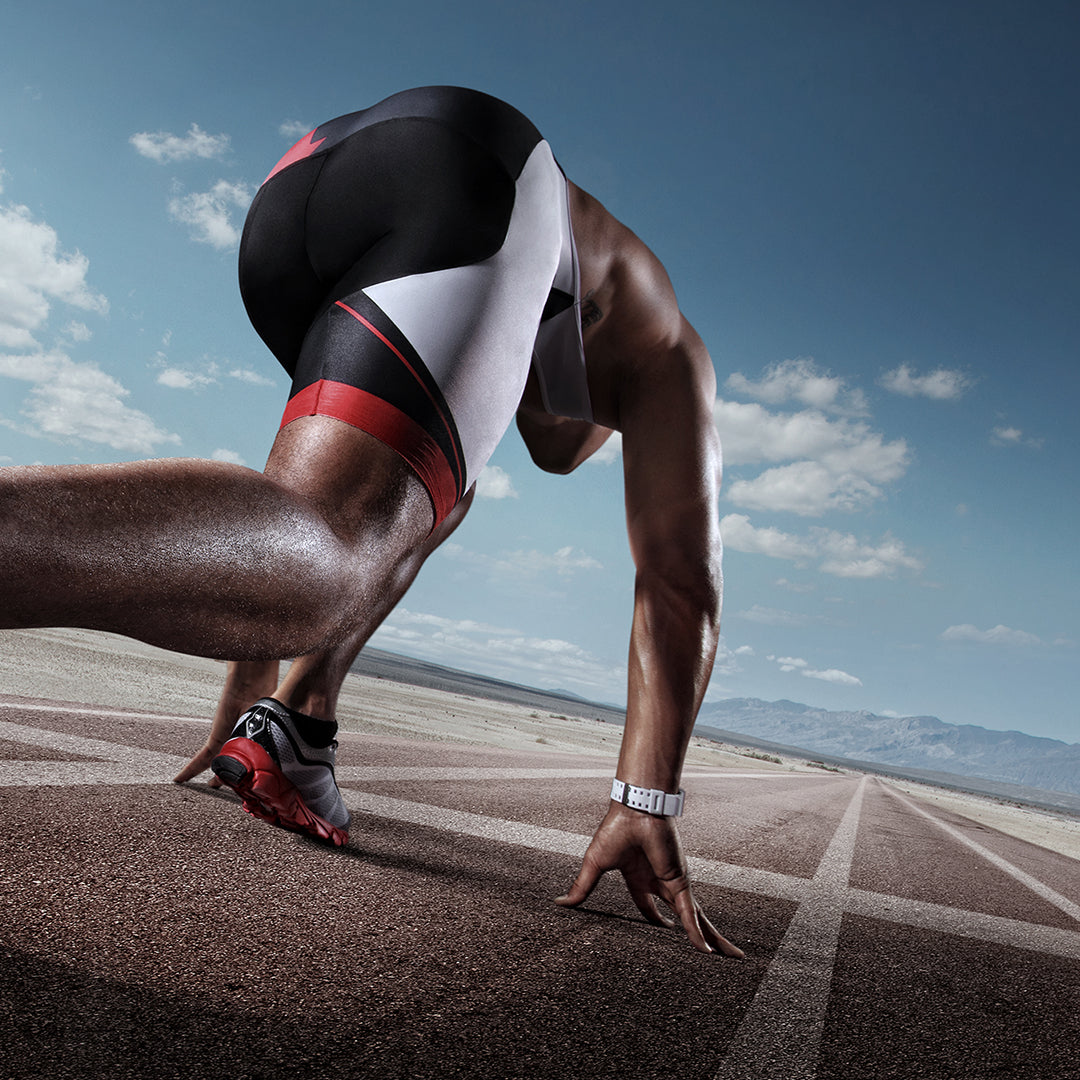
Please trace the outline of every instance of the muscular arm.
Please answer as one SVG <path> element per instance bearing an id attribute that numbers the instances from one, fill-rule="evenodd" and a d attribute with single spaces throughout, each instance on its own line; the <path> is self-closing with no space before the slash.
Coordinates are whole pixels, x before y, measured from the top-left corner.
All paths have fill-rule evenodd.
<path id="1" fill-rule="evenodd" d="M 722 592 L 721 547 L 716 509 L 720 479 L 720 450 L 711 412 L 715 392 L 712 365 L 699 338 L 684 320 L 679 337 L 665 365 L 665 378 L 648 381 L 648 388 L 626 394 L 621 408 L 628 537 L 636 571 L 634 612 L 630 643 L 627 720 L 617 776 L 635 785 L 676 791 L 693 725 L 711 672 L 718 639 Z"/>
<path id="2" fill-rule="evenodd" d="M 682 323 L 682 332 L 664 358 L 665 377 L 630 384 L 621 408 L 628 533 L 636 570 L 634 612 L 630 644 L 627 717 L 616 775 L 633 785 L 677 791 L 687 746 L 711 670 L 718 638 L 722 586 L 716 502 L 720 478 L 720 448 L 710 413 L 715 383 L 708 355 L 688 324 Z M 655 897 L 660 897 L 675 911 L 692 944 L 699 950 L 739 957 L 743 955 L 708 919 L 693 894 L 675 819 L 650 816 L 612 802 L 584 857 L 580 873 L 569 893 L 556 902 L 570 906 L 582 903 L 605 871 L 618 868 L 641 914 L 658 925 L 674 925 L 659 910 Z"/>
<path id="3" fill-rule="evenodd" d="M 720 448 L 712 417 L 716 378 L 706 348 L 680 312 L 664 268 L 639 240 L 604 214 L 591 238 L 607 255 L 600 307 L 612 313 L 585 340 L 597 413 L 622 432 L 628 536 L 636 570 L 629 662 L 627 718 L 616 776 L 634 785 L 671 791 L 678 789 L 686 749 L 712 668 L 718 638 L 722 588 L 721 551 L 716 505 L 720 480 Z M 739 958 L 743 953 L 713 926 L 694 898 L 675 819 L 650 816 L 612 802 L 584 857 L 580 872 L 568 894 L 556 902 L 569 906 L 582 903 L 605 870 L 619 869 L 638 908 L 651 922 L 672 926 L 656 905 L 657 896 L 673 908 L 694 947 Z M 584 209 L 597 204 L 583 196 Z"/>

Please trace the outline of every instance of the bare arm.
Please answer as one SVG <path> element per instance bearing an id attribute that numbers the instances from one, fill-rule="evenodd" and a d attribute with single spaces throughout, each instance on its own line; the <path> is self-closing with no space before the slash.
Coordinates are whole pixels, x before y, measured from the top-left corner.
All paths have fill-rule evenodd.
<path id="1" fill-rule="evenodd" d="M 627 719 L 616 775 L 631 785 L 677 791 L 686 750 L 713 664 L 718 638 L 722 588 L 721 553 L 716 507 L 720 476 L 719 442 L 710 416 L 714 387 L 711 363 L 697 335 L 687 325 L 665 364 L 666 376 L 627 395 L 622 408 L 627 524 L 636 571 L 634 612 L 630 645 Z M 742 952 L 719 933 L 700 908 L 693 894 L 675 822 L 612 803 L 587 852 L 574 887 L 558 901 L 566 906 L 582 903 L 604 871 L 619 868 L 638 909 L 654 924 L 673 925 L 657 908 L 657 895 L 672 907 L 695 948 L 741 958 Z"/>
<path id="2" fill-rule="evenodd" d="M 722 592 L 721 546 L 716 508 L 720 481 L 720 448 L 711 413 L 715 389 L 711 362 L 697 335 L 686 323 L 662 377 L 626 397 L 622 406 L 627 528 L 636 571 L 634 615 L 630 643 L 627 723 L 619 761 L 619 777 L 635 785 L 676 791 L 690 734 L 712 669 L 718 639 Z"/>

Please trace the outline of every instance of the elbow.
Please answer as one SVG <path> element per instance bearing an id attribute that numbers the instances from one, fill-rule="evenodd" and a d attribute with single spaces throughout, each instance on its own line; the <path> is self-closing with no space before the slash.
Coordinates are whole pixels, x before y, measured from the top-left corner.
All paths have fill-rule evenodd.
<path id="1" fill-rule="evenodd" d="M 558 475 L 567 475 L 574 471 L 579 463 L 573 456 L 556 452 L 550 446 L 544 445 L 527 444 L 531 460 L 539 468 L 546 473 Z"/>

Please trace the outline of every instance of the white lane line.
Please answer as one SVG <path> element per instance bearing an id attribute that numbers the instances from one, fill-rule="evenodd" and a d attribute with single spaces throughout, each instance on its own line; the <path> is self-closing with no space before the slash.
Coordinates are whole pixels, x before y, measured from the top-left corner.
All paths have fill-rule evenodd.
<path id="1" fill-rule="evenodd" d="M 820 1046 L 862 804 L 867 778 L 862 778 L 823 857 L 822 861 L 731 1043 L 716 1080 L 808 1080 L 815 1076 Z"/>
<path id="2" fill-rule="evenodd" d="M 108 741 L 0 721 L 0 738 L 45 749 L 134 766 L 140 768 L 148 766 L 155 772 L 160 768 L 176 768 L 187 761 L 187 757 L 159 752 Z M 23 768 L 32 763 L 22 762 L 0 762 L 6 772 L 11 772 L 11 765 Z M 34 762 L 38 766 L 78 764 L 82 763 Z"/>
<path id="3" fill-rule="evenodd" d="M 963 844 L 1033 892 L 1080 923 L 1080 904 L 1075 903 L 995 853 L 976 842 L 951 825 L 939 819 L 917 804 L 890 787 L 886 785 L 886 790 L 904 805 L 926 818 L 954 839 Z"/>
<path id="4" fill-rule="evenodd" d="M 44 762 L 40 761 L 0 762 L 0 786 L 103 784 L 168 784 L 183 757 L 146 751 L 114 743 L 0 722 L 0 738 L 103 759 L 98 761 Z M 1080 961 L 1080 933 L 848 888 L 841 902 L 846 912 L 928 930 L 954 934 L 998 945 L 1023 949 Z M 580 858 L 588 844 L 588 836 L 347 789 L 342 792 L 347 804 L 355 810 L 396 820 Z M 817 881 L 693 856 L 689 861 L 692 880 L 750 894 L 804 903 L 818 886 Z M 24 778 L 34 769 L 42 770 L 40 776 L 30 781 Z M 454 779 L 451 769 L 441 771 L 445 778 Z M 722 779 L 731 775 L 722 771 L 716 775 Z"/>
<path id="5" fill-rule="evenodd" d="M 431 804 L 413 802 L 349 789 L 341 791 L 345 803 L 351 810 L 408 823 L 526 847 L 538 850 L 581 857 L 591 838 L 581 834 L 439 807 Z M 362 823 L 353 819 L 353 831 L 362 831 Z"/>
<path id="6" fill-rule="evenodd" d="M 990 944 L 1032 951 L 1047 955 L 1080 961 L 1080 932 L 945 906 L 927 902 L 851 889 L 845 901 L 845 913 L 914 928 L 963 937 Z"/>
<path id="7" fill-rule="evenodd" d="M 79 761 L 45 762 L 34 760 L 0 762 L 0 787 L 70 787 L 103 785 L 132 786 L 166 785 L 171 782 L 184 759 L 177 758 L 168 763 L 145 762 L 134 764 L 97 761 Z"/>
<path id="8" fill-rule="evenodd" d="M 339 765 L 334 772 L 340 783 L 361 782 L 427 780 L 467 781 L 533 779 L 606 778 L 610 788 L 611 766 L 599 769 L 577 768 L 485 767 L 465 766 L 350 766 Z"/>
<path id="9" fill-rule="evenodd" d="M 590 836 L 421 803 L 349 789 L 342 789 L 343 800 L 351 810 L 440 830 L 527 847 L 536 850 L 582 857 L 590 840 Z M 802 899 L 813 884 L 810 880 L 702 858 L 688 859 L 692 880 L 736 890 L 796 900 Z M 353 829 L 360 837 L 363 829 L 362 822 L 354 819 Z"/>
<path id="10" fill-rule="evenodd" d="M 596 768 L 445 766 L 360 766 L 338 765 L 335 771 L 338 781 L 343 783 L 358 782 L 426 780 L 486 780 L 576 778 L 604 778 L 611 782 L 612 766 Z M 692 782 L 701 779 L 749 779 L 772 778 L 772 774 L 715 771 L 706 773 L 684 773 L 684 782 Z M 785 776 L 798 774 L 780 774 Z"/>
<path id="11" fill-rule="evenodd" d="M 91 707 L 63 704 L 46 704 L 26 703 L 18 699 L 6 700 L 0 698 L 0 708 L 6 708 L 15 711 L 31 711 L 127 719 L 177 721 L 187 723 L 198 723 L 209 724 L 209 717 L 195 717 Z"/>
<path id="12" fill-rule="evenodd" d="M 0 738 L 36 747 L 131 766 L 130 773 L 87 766 L 78 762 L 29 761 L 17 760 L 0 761 L 0 786 L 64 786 L 100 783 L 136 784 L 145 783 L 170 783 L 175 773 L 188 761 L 185 757 L 72 734 L 0 721 Z M 612 767 L 558 769 L 520 767 L 343 766 L 336 770 L 341 783 L 358 782 L 423 780 L 468 781 L 569 778 L 610 778 Z M 48 705 L 20 706 L 31 710 L 138 719 L 177 721 L 186 718 Z M 787 777 L 799 774 L 722 771 L 687 773 L 686 780 L 718 778 L 735 779 L 771 778 L 776 775 Z M 79 772 L 80 763 L 86 768 L 85 776 Z"/>

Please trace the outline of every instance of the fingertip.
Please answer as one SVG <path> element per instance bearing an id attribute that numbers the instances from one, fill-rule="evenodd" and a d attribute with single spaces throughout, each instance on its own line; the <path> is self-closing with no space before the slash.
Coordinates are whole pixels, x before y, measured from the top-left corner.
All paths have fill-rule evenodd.
<path id="1" fill-rule="evenodd" d="M 554 898 L 554 903 L 560 906 L 569 907 L 575 907 L 584 901 L 588 895 L 588 891 L 579 888 L 575 885 L 566 893 L 560 896 Z"/>

